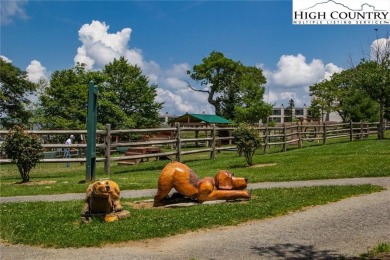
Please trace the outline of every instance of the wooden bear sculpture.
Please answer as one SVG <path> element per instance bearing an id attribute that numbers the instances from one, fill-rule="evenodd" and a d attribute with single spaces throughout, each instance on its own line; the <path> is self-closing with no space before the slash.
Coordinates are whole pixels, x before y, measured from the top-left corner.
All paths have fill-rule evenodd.
<path id="1" fill-rule="evenodd" d="M 164 205 L 164 201 L 173 187 L 178 192 L 186 197 L 194 199 L 200 203 L 212 200 L 232 200 L 242 198 L 250 198 L 250 193 L 246 190 L 247 184 L 247 179 L 245 178 L 234 177 L 232 173 L 224 170 L 219 171 L 214 178 L 210 177 L 206 177 L 200 180 L 195 173 L 189 167 L 182 163 L 178 162 L 171 162 L 164 167 L 159 177 L 158 184 L 158 190 L 154 198 L 154 206 L 156 207 Z"/>
<path id="2" fill-rule="evenodd" d="M 122 207 L 119 199 L 120 191 L 119 187 L 117 183 L 109 180 L 102 181 L 97 181 L 93 183 L 87 187 L 86 196 L 83 209 L 81 213 L 82 215 L 89 216 L 95 214 L 106 214 L 121 211 Z"/>

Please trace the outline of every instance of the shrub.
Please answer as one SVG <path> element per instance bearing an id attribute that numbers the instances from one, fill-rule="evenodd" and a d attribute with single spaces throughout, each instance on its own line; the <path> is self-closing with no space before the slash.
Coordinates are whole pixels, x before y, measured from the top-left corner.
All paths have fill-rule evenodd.
<path id="1" fill-rule="evenodd" d="M 240 124 L 233 132 L 234 139 L 238 150 L 240 154 L 244 154 L 246 161 L 248 165 L 253 165 L 253 156 L 257 148 L 261 147 L 261 141 L 260 136 L 258 131 L 252 127 L 246 124 Z"/>
<path id="2" fill-rule="evenodd" d="M 39 160 L 43 158 L 43 149 L 38 136 L 25 132 L 22 126 L 13 126 L 9 131 L 2 145 L 3 148 L 7 156 L 12 162 L 16 163 L 23 182 L 28 182 L 30 178 L 29 179 L 29 174 L 32 168 L 34 168 Z"/>

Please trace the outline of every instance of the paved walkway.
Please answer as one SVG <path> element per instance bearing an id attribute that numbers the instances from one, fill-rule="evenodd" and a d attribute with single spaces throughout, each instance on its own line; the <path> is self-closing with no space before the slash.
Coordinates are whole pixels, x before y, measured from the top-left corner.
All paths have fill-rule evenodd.
<path id="1" fill-rule="evenodd" d="M 374 184 L 385 187 L 390 187 L 390 177 L 379 177 L 377 178 L 358 178 L 336 179 L 315 180 L 303 181 L 274 182 L 248 183 L 248 189 L 277 188 L 297 187 L 314 186 L 337 185 L 351 185 L 370 184 Z M 18 202 L 41 201 L 58 201 L 81 200 L 85 199 L 85 193 L 66 193 L 68 194 L 45 195 L 24 196 L 10 197 L 0 197 L 0 203 Z M 146 189 L 142 190 L 127 190 L 121 191 L 121 198 L 127 198 L 152 197 L 156 194 L 156 189 Z"/>
<path id="2" fill-rule="evenodd" d="M 325 205 L 312 207 L 303 211 L 295 212 L 285 216 L 250 222 L 236 226 L 191 232 L 166 238 L 138 241 L 106 246 L 101 248 L 55 249 L 34 247 L 22 245 L 8 245 L 4 243 L 0 243 L 1 260 L 12 259 L 116 259 L 338 259 L 342 256 L 349 257 L 357 256 L 380 242 L 390 243 L 390 176 L 380 178 L 363 178 L 328 180 L 267 183 L 259 183 L 251 184 L 248 188 L 297 187 L 308 186 L 362 184 L 369 183 L 386 187 L 385 191 L 350 198 L 337 202 Z M 7 202 L 30 201 L 38 200 L 43 201 L 82 199 L 85 194 L 66 194 L 51 196 L 28 196 L 8 198 L 2 197 L 1 203 Z M 123 191 L 120 195 L 124 198 L 146 196 L 153 196 L 156 190 L 143 190 L 141 191 Z"/>

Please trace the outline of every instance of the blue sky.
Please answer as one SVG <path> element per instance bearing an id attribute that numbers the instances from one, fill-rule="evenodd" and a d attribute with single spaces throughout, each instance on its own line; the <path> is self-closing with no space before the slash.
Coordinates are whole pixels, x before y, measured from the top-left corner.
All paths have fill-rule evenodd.
<path id="1" fill-rule="evenodd" d="M 288 98 L 293 98 L 297 106 L 310 105 L 308 86 L 351 66 L 351 59 L 356 63 L 370 52 L 370 46 L 377 37 L 385 37 L 390 29 L 382 25 L 292 25 L 292 1 L 46 1 L 42 0 L 8 1 L 1 0 L 1 36 L 0 55 L 18 67 L 28 72 L 31 80 L 35 81 L 41 77 L 49 79 L 53 71 L 72 68 L 77 60 L 87 63 L 90 69 L 100 69 L 114 58 L 125 56 L 130 63 L 139 65 L 152 82 L 158 84 L 158 101 L 165 102 L 162 114 L 168 112 L 172 114 L 214 112 L 203 94 L 191 91 L 186 85 L 189 79 L 185 71 L 198 64 L 214 50 L 222 52 L 225 56 L 249 66 L 257 66 L 262 68 L 267 80 L 265 101 L 278 105 L 287 105 Z"/>

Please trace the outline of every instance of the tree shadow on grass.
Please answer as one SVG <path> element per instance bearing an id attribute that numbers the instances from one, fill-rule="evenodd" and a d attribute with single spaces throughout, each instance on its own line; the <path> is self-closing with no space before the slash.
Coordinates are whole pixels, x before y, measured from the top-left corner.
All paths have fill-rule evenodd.
<path id="1" fill-rule="evenodd" d="M 316 250 L 314 246 L 310 245 L 302 245 L 287 243 L 285 244 L 278 244 L 270 246 L 261 247 L 261 246 L 257 247 L 257 246 L 251 248 L 257 254 L 261 257 L 268 259 L 298 260 L 299 259 L 317 259 L 321 260 L 326 259 L 348 259 L 343 256 L 333 251 L 329 250 Z"/>

